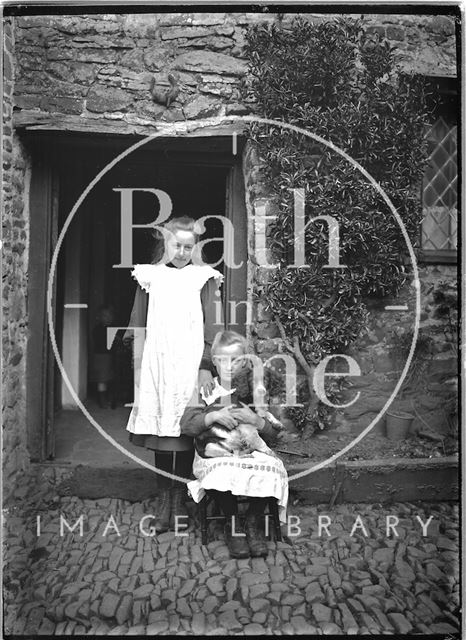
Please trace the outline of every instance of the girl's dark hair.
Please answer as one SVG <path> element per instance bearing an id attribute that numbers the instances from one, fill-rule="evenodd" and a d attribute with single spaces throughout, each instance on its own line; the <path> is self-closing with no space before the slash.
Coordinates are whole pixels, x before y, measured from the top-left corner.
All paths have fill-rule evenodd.
<path id="1" fill-rule="evenodd" d="M 162 225 L 163 228 L 169 232 L 173 233 L 179 230 L 188 231 L 192 233 L 194 237 L 195 243 L 197 243 L 199 238 L 198 226 L 196 220 L 188 216 L 181 216 L 172 218 Z M 155 229 L 153 235 L 155 242 L 154 249 L 152 255 L 152 264 L 158 264 L 163 258 L 165 251 L 165 235 L 159 229 Z"/>

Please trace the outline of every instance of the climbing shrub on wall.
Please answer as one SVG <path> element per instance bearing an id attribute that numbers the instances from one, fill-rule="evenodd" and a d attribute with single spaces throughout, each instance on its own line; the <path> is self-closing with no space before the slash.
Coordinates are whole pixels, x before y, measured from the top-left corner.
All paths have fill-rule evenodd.
<path id="1" fill-rule="evenodd" d="M 316 398 L 312 383 L 315 365 L 327 355 L 341 353 L 357 338 L 366 321 L 365 296 L 395 296 L 408 276 L 407 247 L 399 226 L 382 197 L 354 165 L 330 148 L 302 134 L 278 126 L 255 123 L 249 128 L 249 139 L 256 148 L 262 165 L 262 171 L 277 216 L 267 230 L 273 260 L 277 266 L 259 292 L 278 325 L 286 347 L 294 354 L 307 376 L 307 402 L 305 407 L 294 411 L 294 418 L 309 431 L 326 426 L 330 412 Z M 422 78 L 400 74 L 395 66 L 393 49 L 387 41 L 366 32 L 359 21 L 337 19 L 315 24 L 298 16 L 288 24 L 257 24 L 248 29 L 246 48 L 249 69 L 243 97 L 253 105 L 257 115 L 297 126 L 318 135 L 346 152 L 372 175 L 392 201 L 402 219 L 413 246 L 417 246 L 421 218 L 420 183 L 427 158 L 424 130 L 429 117 Z M 300 241 L 295 236 L 295 190 L 300 190 L 304 203 L 304 265 L 292 267 Z M 329 228 L 327 220 L 308 221 L 322 215 L 331 216 L 339 225 L 339 264 L 345 267 L 329 268 Z"/>

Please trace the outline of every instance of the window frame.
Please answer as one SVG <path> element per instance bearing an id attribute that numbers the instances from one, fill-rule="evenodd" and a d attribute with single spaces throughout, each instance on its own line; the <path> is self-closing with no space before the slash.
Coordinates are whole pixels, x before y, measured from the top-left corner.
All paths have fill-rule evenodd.
<path id="1" fill-rule="evenodd" d="M 446 104 L 449 97 L 456 102 L 455 109 L 450 109 L 450 114 L 454 113 L 457 129 L 457 141 L 458 139 L 458 130 L 461 120 L 459 116 L 459 104 L 456 77 L 427 77 L 426 79 L 430 90 L 434 95 L 440 98 L 436 117 L 444 117 L 445 112 L 448 107 Z M 418 261 L 427 264 L 457 264 L 458 260 L 458 249 L 423 249 L 422 244 L 422 222 L 419 231 L 419 238 Z M 457 149 L 458 159 L 457 164 L 458 168 L 457 185 L 457 211 L 461 212 L 461 156 L 458 144 Z M 424 210 L 423 195 L 424 186 L 422 183 L 420 196 L 422 209 Z M 432 126 L 436 123 L 434 119 Z"/>

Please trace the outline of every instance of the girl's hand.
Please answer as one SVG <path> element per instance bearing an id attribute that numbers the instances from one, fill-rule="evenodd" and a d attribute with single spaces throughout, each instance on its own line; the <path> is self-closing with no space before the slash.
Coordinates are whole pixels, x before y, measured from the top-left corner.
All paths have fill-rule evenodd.
<path id="1" fill-rule="evenodd" d="M 205 415 L 205 420 L 206 426 L 209 426 L 215 422 L 216 422 L 230 430 L 232 430 L 237 426 L 238 422 L 236 418 L 231 414 L 231 410 L 234 405 L 230 405 L 219 410 L 211 412 Z"/>
<path id="2" fill-rule="evenodd" d="M 215 386 L 214 380 L 212 375 L 210 371 L 204 369 L 200 369 L 199 374 L 198 383 L 199 381 L 199 390 L 205 392 L 203 393 L 207 396 L 211 395 Z"/>
<path id="3" fill-rule="evenodd" d="M 239 422 L 248 424 L 260 429 L 262 425 L 262 420 L 253 410 L 242 402 L 239 404 L 243 405 L 240 408 L 236 407 L 231 411 L 232 414 Z"/>

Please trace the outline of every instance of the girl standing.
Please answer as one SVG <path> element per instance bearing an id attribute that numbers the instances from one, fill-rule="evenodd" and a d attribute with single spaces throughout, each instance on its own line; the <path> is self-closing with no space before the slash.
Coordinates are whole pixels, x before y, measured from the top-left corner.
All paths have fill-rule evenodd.
<path id="1" fill-rule="evenodd" d="M 181 434 L 180 419 L 188 404 L 197 404 L 197 386 L 199 371 L 202 364 L 200 383 L 208 392 L 212 378 L 209 368 L 209 342 L 215 333 L 213 313 L 215 297 L 223 275 L 208 265 L 195 264 L 195 247 L 198 239 L 193 218 L 183 217 L 171 219 L 165 226 L 165 263 L 135 265 L 133 275 L 143 291 L 148 292 L 146 328 L 146 335 L 141 364 L 138 393 L 127 426 L 133 444 L 155 450 L 155 467 L 169 473 L 187 478 L 191 475 L 194 450 L 192 438 Z M 175 515 L 186 515 L 183 499 L 186 489 L 181 483 L 160 475 L 158 484 L 160 488 L 156 530 L 161 531 L 173 528 Z M 135 308 L 141 308 L 144 303 L 135 299 Z"/>

